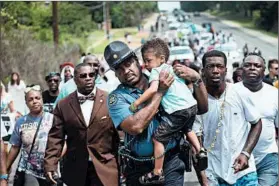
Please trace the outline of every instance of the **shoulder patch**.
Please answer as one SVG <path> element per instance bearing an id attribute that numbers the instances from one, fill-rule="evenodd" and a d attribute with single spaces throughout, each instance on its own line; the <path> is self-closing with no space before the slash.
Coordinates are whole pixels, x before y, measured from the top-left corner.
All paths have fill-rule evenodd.
<path id="1" fill-rule="evenodd" d="M 109 97 L 109 104 L 110 106 L 115 105 L 118 101 L 118 99 L 116 95 L 114 94 L 110 94 Z"/>

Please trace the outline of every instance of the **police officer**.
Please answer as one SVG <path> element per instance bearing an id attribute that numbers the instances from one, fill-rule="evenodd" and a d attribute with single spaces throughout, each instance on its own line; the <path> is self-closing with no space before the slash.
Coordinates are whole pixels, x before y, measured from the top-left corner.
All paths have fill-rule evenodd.
<path id="1" fill-rule="evenodd" d="M 120 154 L 129 156 L 128 166 L 126 166 L 125 173 L 127 181 L 126 182 L 127 186 L 140 186 L 139 177 L 146 173 L 151 171 L 154 167 L 153 163 L 150 158 L 153 154 L 152 135 L 159 123 L 155 116 L 164 93 L 170 86 L 174 79 L 171 75 L 166 72 L 161 72 L 159 79 L 159 90 L 148 104 L 147 104 L 137 112 L 133 113 L 129 110 L 129 106 L 148 88 L 148 77 L 143 74 L 137 57 L 133 51 L 124 43 L 120 41 L 114 41 L 105 48 L 104 56 L 111 69 L 115 71 L 116 76 L 121 83 L 108 97 L 108 105 L 110 115 L 116 128 L 124 131 L 125 135 L 125 148 L 120 150 Z M 179 146 L 174 139 L 168 146 L 164 162 L 165 186 L 172 186 L 174 185 L 183 186 L 185 165 L 179 157 Z M 203 99 L 207 99 L 204 85 L 202 82 L 194 87 L 195 96 L 199 96 L 198 105 Z M 187 71 L 188 72 L 187 77 L 194 81 L 200 78 L 199 74 L 188 68 Z M 181 71 L 188 67 L 181 67 Z"/>

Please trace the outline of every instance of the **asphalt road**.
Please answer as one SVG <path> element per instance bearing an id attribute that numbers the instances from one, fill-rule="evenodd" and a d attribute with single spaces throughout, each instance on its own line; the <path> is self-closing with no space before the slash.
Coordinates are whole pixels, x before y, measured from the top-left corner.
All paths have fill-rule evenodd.
<path id="1" fill-rule="evenodd" d="M 261 50 L 262 54 L 262 55 L 265 59 L 267 61 L 271 58 L 277 58 L 278 60 L 278 42 L 272 44 L 266 41 L 261 39 L 258 37 L 254 35 L 249 34 L 249 32 L 244 32 L 240 29 L 233 25 L 229 26 L 221 22 L 216 18 L 209 17 L 202 13 L 200 17 L 194 17 L 192 16 L 191 18 L 194 23 L 201 24 L 205 22 L 211 22 L 216 32 L 217 31 L 221 30 L 226 33 L 228 33 L 226 34 L 232 33 L 236 42 L 241 50 L 242 50 L 243 47 L 247 42 L 249 51 L 253 51 L 255 47 L 257 47 Z M 269 37 L 268 35 L 267 38 Z"/>

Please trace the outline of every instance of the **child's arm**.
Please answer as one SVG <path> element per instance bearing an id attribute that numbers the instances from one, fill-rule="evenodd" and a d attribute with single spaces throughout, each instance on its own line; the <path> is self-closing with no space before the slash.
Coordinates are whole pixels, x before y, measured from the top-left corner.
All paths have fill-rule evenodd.
<path id="1" fill-rule="evenodd" d="M 158 89 L 159 83 L 159 81 L 155 80 L 150 83 L 150 86 L 136 101 L 132 104 L 133 106 L 129 108 L 133 111 L 137 110 L 138 106 L 150 99 L 154 96 Z"/>
<path id="2" fill-rule="evenodd" d="M 187 135 L 187 140 L 191 143 L 195 150 L 195 153 L 199 153 L 201 148 L 200 142 L 199 141 L 196 135 L 193 131 L 189 131 L 188 133 L 187 131 L 186 137 Z"/>

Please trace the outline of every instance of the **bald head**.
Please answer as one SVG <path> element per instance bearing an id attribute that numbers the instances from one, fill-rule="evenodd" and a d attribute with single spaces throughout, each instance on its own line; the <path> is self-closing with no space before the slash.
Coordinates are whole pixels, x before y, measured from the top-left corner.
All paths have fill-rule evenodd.
<path id="1" fill-rule="evenodd" d="M 83 62 L 84 63 L 90 63 L 95 62 L 99 63 L 99 60 L 97 56 L 93 55 L 88 55 L 84 57 Z"/>
<path id="2" fill-rule="evenodd" d="M 84 60 L 83 58 L 83 63 L 87 63 L 88 64 L 92 67 L 93 67 L 96 72 L 100 71 L 99 70 L 100 64 L 99 60 L 97 56 L 93 55 L 90 54 L 90 55 L 85 56 Z"/>

